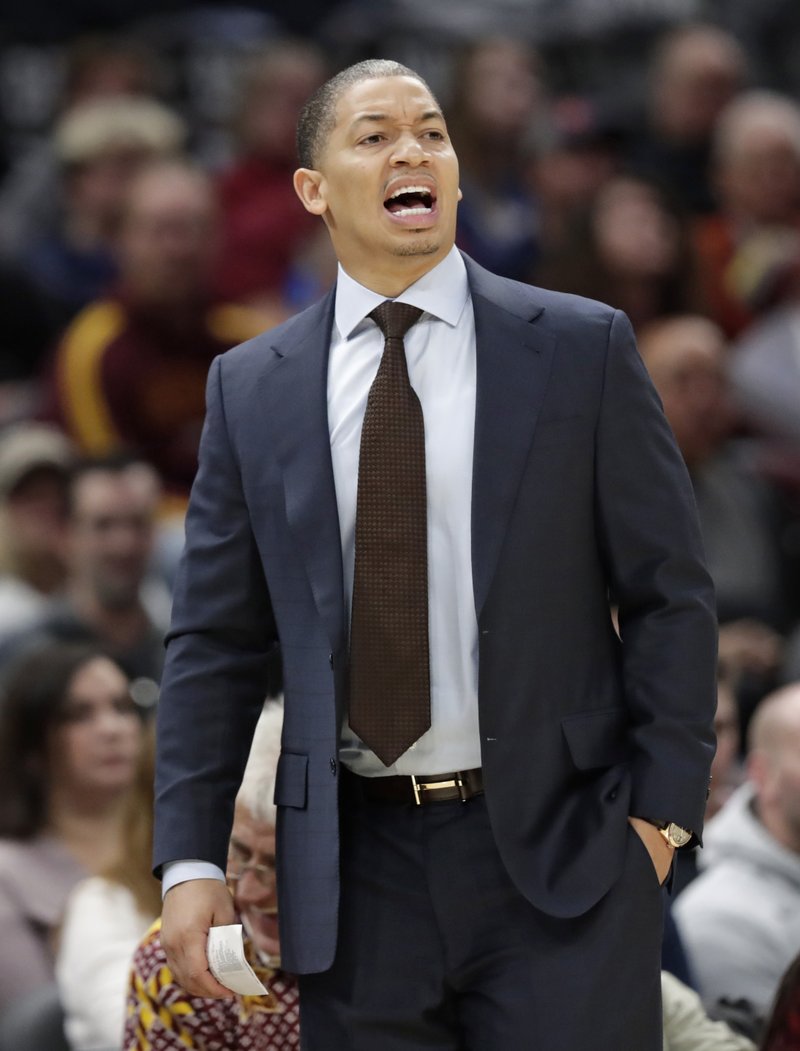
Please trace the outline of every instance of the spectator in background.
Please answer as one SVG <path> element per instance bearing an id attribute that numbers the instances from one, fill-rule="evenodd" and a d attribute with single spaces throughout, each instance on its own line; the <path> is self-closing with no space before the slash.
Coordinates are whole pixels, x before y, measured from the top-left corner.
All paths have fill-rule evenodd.
<path id="1" fill-rule="evenodd" d="M 205 410 L 205 383 L 213 357 L 256 334 L 270 321 L 252 310 L 214 300 L 208 288 L 217 245 L 218 216 L 208 176 L 183 161 L 155 162 L 135 177 L 126 198 L 119 238 L 120 283 L 115 293 L 86 307 L 65 333 L 56 354 L 43 415 L 60 423 L 85 455 L 103 456 L 125 449 L 150 462 L 158 470 L 167 491 L 182 508 L 196 471 L 198 446 Z"/>
<path id="2" fill-rule="evenodd" d="M 69 441 L 57 430 L 41 424 L 21 423 L 0 434 L 0 640 L 34 622 L 42 613 L 49 599 L 63 588 L 67 575 L 66 534 L 69 472 L 75 457 Z"/>
<path id="3" fill-rule="evenodd" d="M 673 910 L 706 1004 L 711 1011 L 722 1001 L 747 1000 L 757 1018 L 766 1019 L 782 975 L 800 946 L 800 686 L 794 684 L 766 697 L 755 712 L 748 736 L 747 779 L 707 827 L 700 862 L 702 872 L 677 899 Z"/>
<path id="4" fill-rule="evenodd" d="M 292 188 L 292 175 L 296 165 L 295 129 L 301 108 L 325 77 L 325 65 L 321 53 L 310 43 L 285 39 L 272 44 L 251 58 L 244 73 L 237 127 L 240 156 L 220 174 L 217 184 L 221 210 L 221 249 L 216 269 L 215 283 L 218 294 L 225 299 L 246 302 L 272 312 L 282 309 L 293 260 L 317 231 L 312 218 L 303 209 Z"/>
<path id="5" fill-rule="evenodd" d="M 693 267 L 687 233 L 683 218 L 656 184 L 632 175 L 620 173 L 607 180 L 586 209 L 582 221 L 576 224 L 571 241 L 533 272 L 533 282 L 558 291 L 574 293 L 603 301 L 626 312 L 636 330 L 662 315 L 688 310 L 692 302 Z"/>
<path id="6" fill-rule="evenodd" d="M 93 35 L 78 37 L 66 45 L 63 55 L 63 84 L 59 97 L 59 119 L 63 119 L 73 108 L 95 100 L 124 96 L 142 98 L 157 96 L 163 74 L 155 55 L 140 41 L 133 38 Z M 0 188 L 0 258 L 15 261 L 28 247 L 56 229 L 63 204 L 60 166 L 54 154 L 52 138 L 44 137 L 18 152 Z"/>
<path id="7" fill-rule="evenodd" d="M 0 1011 L 53 980 L 54 938 L 69 891 L 86 875 L 104 870 L 118 853 L 123 832 L 125 804 L 134 785 L 143 739 L 141 722 L 124 674 L 115 663 L 94 648 L 66 646 L 59 643 L 40 648 L 20 663 L 6 683 L 0 707 L 0 983 Z"/>
<path id="8" fill-rule="evenodd" d="M 164 72 L 156 55 L 142 40 L 132 36 L 90 34 L 76 37 L 71 43 L 66 54 L 63 91 L 64 105 L 67 109 L 86 100 L 119 96 L 154 97 L 162 86 Z"/>
<path id="9" fill-rule="evenodd" d="M 136 686 L 149 691 L 152 699 L 163 665 L 163 638 L 170 600 L 166 590 L 149 576 L 161 487 L 154 469 L 143 462 L 121 459 L 82 462 L 74 471 L 70 483 L 66 542 L 68 573 L 63 595 L 54 598 L 28 628 L 9 636 L 0 649 L 0 667 L 47 640 L 91 642 L 100 645 L 119 662 L 131 680 L 146 680 Z"/>
<path id="10" fill-rule="evenodd" d="M 748 424 L 762 441 L 769 460 L 794 488 L 800 488 L 800 367 L 800 238 L 794 259 L 789 261 L 785 302 L 752 323 L 731 347 L 731 376 L 738 404 Z"/>
<path id="11" fill-rule="evenodd" d="M 633 141 L 627 159 L 631 169 L 663 184 L 687 213 L 707 213 L 714 210 L 715 199 L 708 175 L 713 131 L 721 110 L 746 85 L 748 61 L 742 46 L 733 35 L 716 26 L 690 23 L 670 31 L 660 39 L 649 66 L 649 92 L 647 121 L 644 134 Z"/>
<path id="12" fill-rule="evenodd" d="M 462 199 L 458 209 L 457 244 L 480 264 L 502 276 L 523 280 L 530 270 L 538 254 L 538 212 L 527 177 L 536 123 L 542 116 L 542 92 L 537 57 L 524 41 L 505 37 L 481 38 L 456 57 L 451 79 L 452 95 L 448 108 L 450 135 L 459 158 Z"/>
<path id="13" fill-rule="evenodd" d="M 720 626 L 719 650 L 737 694 L 743 728 L 759 699 L 776 685 L 783 647 L 782 635 L 797 614 L 797 597 L 786 584 L 789 561 L 783 550 L 784 510 L 781 493 L 760 473 L 751 441 L 733 438 L 735 419 L 730 398 L 727 343 L 719 327 L 704 316 L 682 315 L 654 322 L 640 333 L 640 351 L 661 398 L 666 414 L 690 472 L 708 564 L 715 585 Z"/>
<path id="14" fill-rule="evenodd" d="M 224 1047 L 247 1047 L 255 1051 L 287 1051 L 300 1048 L 298 988 L 295 978 L 280 969 L 275 872 L 275 831 L 276 811 L 273 799 L 283 711 L 282 704 L 267 703 L 257 725 L 245 773 L 237 797 L 226 872 L 238 916 L 244 927 L 245 955 L 268 990 L 267 997 L 237 997 L 231 1001 L 191 997 L 174 982 L 160 940 L 160 924 L 156 924 L 136 950 L 128 995 L 128 1011 L 123 1051 L 148 1051 L 155 1046 L 163 1051 L 182 1051 L 187 1047 L 200 1051 Z M 74 1051 L 89 1051 L 88 1045 L 77 1043 Z M 76 948 L 76 960 L 85 952 L 84 944 Z"/>
<path id="15" fill-rule="evenodd" d="M 782 593 L 775 495 L 756 473 L 748 456 L 749 444 L 733 439 L 734 418 L 729 389 L 726 341 L 720 327 L 702 316 L 682 315 L 657 321 L 640 333 L 640 352 L 664 404 L 664 408 L 690 473 L 695 492 L 709 568 L 715 584 L 720 622 L 724 623 L 747 617 L 778 627 L 786 623 L 785 598 Z"/>
<path id="16" fill-rule="evenodd" d="M 154 735 L 149 733 L 143 749 L 135 787 L 126 798 L 118 854 L 101 873 L 81 881 L 72 891 L 66 905 L 58 942 L 56 976 L 65 1016 L 65 1029 L 72 1051 L 111 1051 L 120 1047 L 124 1023 L 127 983 L 134 951 L 142 937 L 161 912 L 161 888 L 150 871 L 149 858 L 152 847 L 152 827 L 154 760 Z"/>
<path id="17" fill-rule="evenodd" d="M 663 1051 L 756 1051 L 755 1046 L 750 1039 L 735 1032 L 723 1021 L 714 1020 L 707 1015 L 700 999 L 693 989 L 668 972 L 662 971 L 661 979 L 664 1031 Z"/>
<path id="18" fill-rule="evenodd" d="M 538 207 L 538 234 L 543 257 L 552 258 L 570 245 L 574 229 L 601 188 L 620 168 L 622 137 L 622 124 L 611 111 L 597 105 L 587 98 L 566 95 L 552 101 L 546 130 L 538 141 L 532 158 L 529 176 Z"/>
<path id="19" fill-rule="evenodd" d="M 63 189 L 63 210 L 57 227 L 21 252 L 21 264 L 43 293 L 59 306 L 61 324 L 65 324 L 82 308 L 109 289 L 118 274 L 115 247 L 128 186 L 136 173 L 148 160 L 177 153 L 186 137 L 182 123 L 173 113 L 154 100 L 116 97 L 96 99 L 75 107 L 62 118 L 54 133 L 55 155 L 60 165 Z"/>
<path id="20" fill-rule="evenodd" d="M 722 113 L 715 129 L 712 158 L 714 182 L 718 199 L 718 212 L 697 221 L 694 236 L 705 311 L 715 319 L 730 338 L 741 333 L 756 317 L 783 300 L 797 258 L 800 241 L 800 107 L 790 99 L 767 91 L 751 91 L 737 97 Z"/>

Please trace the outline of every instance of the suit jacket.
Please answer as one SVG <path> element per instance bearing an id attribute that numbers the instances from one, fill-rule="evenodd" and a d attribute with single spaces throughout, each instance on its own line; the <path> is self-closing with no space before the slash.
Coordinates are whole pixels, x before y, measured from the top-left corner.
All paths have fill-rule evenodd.
<path id="1" fill-rule="evenodd" d="M 622 871 L 628 814 L 673 820 L 700 833 L 713 747 L 716 622 L 688 476 L 624 316 L 601 304 L 499 279 L 466 259 L 476 325 L 477 390 L 472 505 L 472 566 L 479 635 L 479 711 L 486 799 L 498 848 L 513 881 L 535 906 L 556 918 L 581 915 L 603 896 Z M 327 359 L 335 299 L 332 293 L 304 313 L 215 360 L 209 376 L 207 416 L 187 521 L 187 545 L 178 577 L 160 705 L 155 865 L 179 858 L 209 859 L 224 867 L 233 802 L 262 700 L 269 648 L 279 636 L 284 666 L 285 718 L 276 790 L 282 959 L 291 972 L 326 970 L 335 952 L 338 896 L 338 735 L 346 704 L 347 645 L 340 542 L 326 411 Z M 620 641 L 609 614 L 610 592 L 619 607 Z"/>

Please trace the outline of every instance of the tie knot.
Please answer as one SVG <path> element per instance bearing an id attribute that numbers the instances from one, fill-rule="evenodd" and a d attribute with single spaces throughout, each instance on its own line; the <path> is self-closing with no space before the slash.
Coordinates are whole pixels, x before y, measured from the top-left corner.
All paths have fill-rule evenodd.
<path id="1" fill-rule="evenodd" d="M 402 340 L 409 329 L 419 318 L 423 311 L 419 308 L 401 302 L 386 300 L 372 311 L 369 316 L 373 318 L 383 334 L 385 339 L 396 338 Z"/>

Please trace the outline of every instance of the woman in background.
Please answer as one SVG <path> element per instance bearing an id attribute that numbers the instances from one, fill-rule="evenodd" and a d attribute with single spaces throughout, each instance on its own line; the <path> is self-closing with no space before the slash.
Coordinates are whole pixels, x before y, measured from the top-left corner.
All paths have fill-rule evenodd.
<path id="1" fill-rule="evenodd" d="M 142 722 L 130 694 L 128 679 L 117 665 L 95 648 L 50 642 L 30 654 L 9 672 L 0 702 L 0 980 L 0 1011 L 54 980 L 54 941 L 69 891 L 86 875 L 104 870 L 118 854 L 123 835 L 126 805 L 134 784 L 142 747 Z"/>
<path id="2" fill-rule="evenodd" d="M 83 880 L 73 889 L 66 904 L 56 963 L 56 976 L 65 1013 L 65 1029 L 72 1051 L 115 1051 L 120 1045 L 124 1018 L 125 996 L 133 953 L 139 941 L 160 913 L 161 905 L 160 885 L 151 872 L 154 759 L 154 734 L 150 731 L 143 750 L 135 790 L 127 797 L 118 854 L 101 873 Z"/>

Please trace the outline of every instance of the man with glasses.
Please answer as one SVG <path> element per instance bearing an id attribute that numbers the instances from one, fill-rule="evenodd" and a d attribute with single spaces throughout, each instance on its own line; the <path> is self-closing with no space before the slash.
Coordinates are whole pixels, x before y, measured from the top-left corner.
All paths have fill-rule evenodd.
<path id="1" fill-rule="evenodd" d="M 273 802 L 274 772 L 279 748 L 282 705 L 269 703 L 260 718 L 243 783 L 237 798 L 226 872 L 237 916 L 244 929 L 245 954 L 253 970 L 268 990 L 268 995 L 259 997 L 240 996 L 227 1000 L 191 997 L 174 979 L 161 944 L 160 921 L 153 925 L 135 954 L 128 996 L 128 1008 L 124 1044 L 125 1051 L 147 1051 L 154 1047 L 184 1051 L 187 1046 L 199 1051 L 217 1047 L 247 1047 L 257 1051 L 280 1051 L 299 1046 L 299 1010 L 296 978 L 280 969 L 275 869 L 275 808 Z"/>

